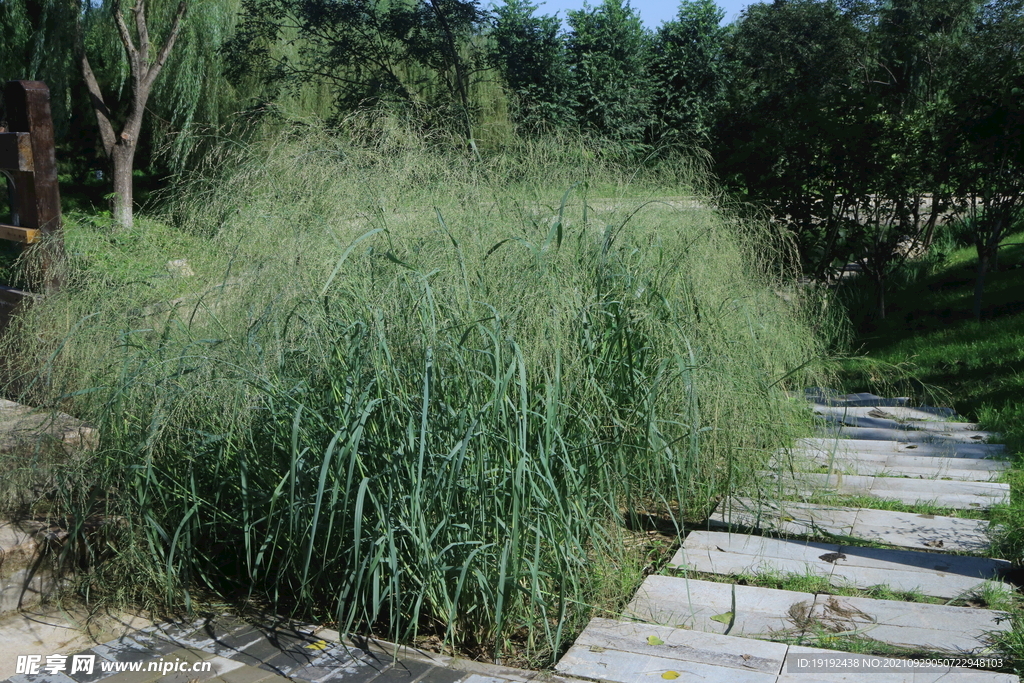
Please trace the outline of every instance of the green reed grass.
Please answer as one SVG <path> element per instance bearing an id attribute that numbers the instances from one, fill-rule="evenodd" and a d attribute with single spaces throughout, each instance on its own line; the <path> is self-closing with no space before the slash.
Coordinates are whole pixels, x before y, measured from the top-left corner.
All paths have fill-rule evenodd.
<path id="1" fill-rule="evenodd" d="M 27 371 L 19 383 L 26 401 L 64 408 L 100 427 L 102 447 L 94 456 L 55 471 L 53 508 L 80 520 L 101 514 L 115 519 L 100 571 L 176 604 L 195 586 L 249 595 L 263 605 L 399 640 L 438 633 L 453 647 L 500 657 L 512 647 L 549 660 L 595 608 L 619 607 L 641 579 L 644 549 L 630 539 L 641 515 L 656 514 L 674 524 L 706 514 L 719 495 L 744 481 L 790 436 L 799 412 L 784 391 L 812 378 L 810 360 L 822 356 L 820 309 L 797 293 L 782 296 L 791 263 L 785 243 L 764 226 L 744 225 L 711 208 L 713 197 L 667 203 L 654 197 L 693 195 L 700 179 L 685 165 L 653 172 L 616 167 L 580 144 L 532 142 L 478 161 L 399 131 L 369 123 L 343 138 L 312 128 L 219 154 L 209 173 L 179 185 L 167 214 L 175 229 L 142 220 L 131 234 L 83 223 L 69 228 L 68 287 L 24 315 L 17 339 Z M 186 257 L 195 276 L 174 278 L 162 264 Z"/>

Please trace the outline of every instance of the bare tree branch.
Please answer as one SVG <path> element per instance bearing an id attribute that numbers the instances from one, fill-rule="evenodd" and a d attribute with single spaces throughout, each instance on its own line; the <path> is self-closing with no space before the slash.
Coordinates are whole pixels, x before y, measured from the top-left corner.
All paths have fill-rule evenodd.
<path id="1" fill-rule="evenodd" d="M 138 57 L 138 51 L 132 40 L 130 33 L 121 13 L 121 4 L 120 0 L 114 0 L 112 9 L 113 16 L 122 42 L 125 48 L 128 53 L 129 59 L 132 63 L 133 71 Z"/>
<path id="2" fill-rule="evenodd" d="M 164 65 L 177 39 L 181 26 L 181 22 L 186 12 L 188 4 L 188 0 L 181 0 L 172 23 L 170 32 L 164 44 L 160 50 L 155 61 L 149 66 L 144 79 L 144 85 L 147 92 L 152 86 Z"/>
<path id="3" fill-rule="evenodd" d="M 145 16 L 145 0 L 137 0 L 136 4 L 132 11 L 135 15 L 137 32 L 139 39 L 139 46 L 140 60 L 142 65 L 148 65 L 150 46 L 150 42 L 147 24 Z"/>
<path id="4" fill-rule="evenodd" d="M 80 17 L 76 25 L 75 40 L 75 52 L 97 119 L 102 143 L 106 154 L 110 155 L 116 142 L 116 136 L 111 121 L 112 115 L 103 97 L 100 87 L 87 57 L 84 45 L 83 30 Z"/>

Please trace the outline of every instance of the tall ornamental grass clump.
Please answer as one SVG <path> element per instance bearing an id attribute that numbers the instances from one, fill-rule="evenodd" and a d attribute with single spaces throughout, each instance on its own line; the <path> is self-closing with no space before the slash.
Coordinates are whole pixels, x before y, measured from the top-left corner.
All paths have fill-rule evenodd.
<path id="1" fill-rule="evenodd" d="M 782 298 L 787 250 L 768 230 L 744 227 L 710 207 L 710 200 L 648 201 L 644 197 L 687 194 L 669 176 L 616 169 L 585 149 L 525 144 L 516 154 L 481 160 L 443 152 L 393 131 L 346 140 L 313 130 L 273 139 L 219 158 L 217 174 L 181 186 L 170 210 L 177 228 L 142 223 L 129 234 L 82 224 L 69 230 L 69 269 L 65 291 L 32 308 L 22 320 L 21 349 L 34 373 L 21 382 L 31 400 L 64 408 L 101 428 L 100 451 L 58 470 L 56 507 L 121 519 L 105 567 L 177 601 L 196 585 L 248 593 L 271 606 L 403 641 L 426 632 L 498 657 L 510 642 L 549 657 L 596 604 L 643 550 L 626 538 L 641 514 L 675 522 L 705 514 L 719 495 L 751 474 L 786 437 L 793 408 L 785 392 L 807 377 L 807 362 L 821 355 L 809 306 L 793 294 Z M 172 276 L 163 263 L 183 257 L 194 276 Z M 638 570 L 609 602 L 626 598 L 641 577 Z"/>

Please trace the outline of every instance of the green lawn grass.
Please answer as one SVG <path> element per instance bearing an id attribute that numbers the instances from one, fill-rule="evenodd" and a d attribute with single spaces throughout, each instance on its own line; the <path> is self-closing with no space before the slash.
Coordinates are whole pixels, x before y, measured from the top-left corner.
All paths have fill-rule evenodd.
<path id="1" fill-rule="evenodd" d="M 875 361 L 909 369 L 914 379 L 907 388 L 921 395 L 929 385 L 948 391 L 954 408 L 965 417 L 982 422 L 985 428 L 997 430 L 1016 453 L 1024 446 L 1024 245 L 1003 248 L 998 269 L 987 277 L 981 322 L 972 319 L 971 307 L 976 259 L 973 248 L 956 248 L 915 282 L 890 294 L 888 318 L 879 321 L 868 313 L 857 314 L 859 351 Z M 878 364 L 847 363 L 846 386 L 851 391 L 870 390 L 882 376 Z M 1024 242 L 1024 232 L 1009 236 L 1008 243 Z"/>

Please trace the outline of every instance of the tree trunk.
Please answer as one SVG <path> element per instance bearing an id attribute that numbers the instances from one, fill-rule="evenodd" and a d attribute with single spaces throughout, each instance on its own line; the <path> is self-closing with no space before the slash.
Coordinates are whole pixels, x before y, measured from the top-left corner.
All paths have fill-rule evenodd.
<path id="1" fill-rule="evenodd" d="M 113 208 L 113 215 L 116 225 L 125 228 L 131 228 L 133 224 L 133 174 L 135 145 L 122 141 L 122 144 L 115 145 L 112 156 L 113 162 L 113 185 L 114 189 Z"/>
<path id="2" fill-rule="evenodd" d="M 981 318 L 981 305 L 984 289 L 985 278 L 990 266 L 990 251 L 987 247 L 978 250 L 979 256 L 973 300 L 973 313 L 975 320 L 980 322 Z"/>
<path id="3" fill-rule="evenodd" d="M 932 201 L 931 210 L 927 225 L 924 239 L 922 240 L 924 249 L 929 250 L 934 239 L 934 232 L 939 214 L 941 210 L 941 201 L 932 194 Z"/>
<path id="4" fill-rule="evenodd" d="M 886 317 L 886 308 L 885 285 L 884 278 L 878 277 L 880 278 L 876 278 L 876 290 L 877 312 L 877 316 L 879 320 L 884 320 Z"/>
<path id="5" fill-rule="evenodd" d="M 84 30 L 79 16 L 75 37 L 75 51 L 97 120 L 104 151 L 113 163 L 114 200 L 113 214 L 116 225 L 130 228 L 133 223 L 133 176 L 134 158 L 148 99 L 155 81 L 162 69 L 177 39 L 189 0 L 180 1 L 166 40 L 152 61 L 150 38 L 145 13 L 145 0 L 137 0 L 131 11 L 135 17 L 137 45 L 122 15 L 120 0 L 113 0 L 112 16 L 128 59 L 132 84 L 131 102 L 121 133 L 117 133 L 113 126 L 115 117 L 105 101 L 98 81 L 93 72 L 85 50 Z"/>

